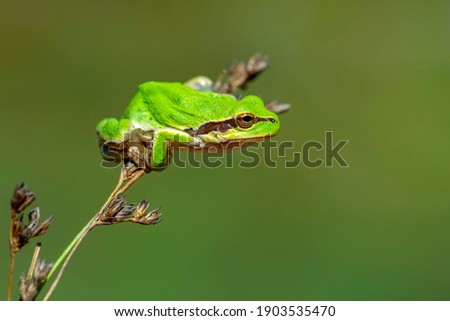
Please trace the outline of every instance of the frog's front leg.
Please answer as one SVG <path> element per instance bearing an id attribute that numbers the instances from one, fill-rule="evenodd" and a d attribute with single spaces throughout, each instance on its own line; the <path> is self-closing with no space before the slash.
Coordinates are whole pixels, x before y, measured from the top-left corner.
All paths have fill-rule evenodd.
<path id="1" fill-rule="evenodd" d="M 152 169 L 159 170 L 166 168 L 170 160 L 170 148 L 172 143 L 179 144 L 188 143 L 192 141 L 191 136 L 183 131 L 167 128 L 162 129 L 158 129 L 154 131 L 153 143 L 150 158 L 150 166 Z"/>

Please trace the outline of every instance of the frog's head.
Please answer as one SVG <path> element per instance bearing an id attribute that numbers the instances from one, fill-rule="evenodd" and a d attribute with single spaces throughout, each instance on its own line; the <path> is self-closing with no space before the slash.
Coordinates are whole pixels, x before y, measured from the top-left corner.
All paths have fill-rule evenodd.
<path id="1" fill-rule="evenodd" d="M 204 128 L 202 132 L 197 133 L 203 136 L 203 140 L 214 143 L 220 143 L 236 141 L 259 141 L 277 134 L 280 127 L 280 123 L 277 115 L 266 109 L 262 100 L 256 96 L 250 95 L 240 100 L 235 101 L 235 106 L 228 111 L 223 120 L 210 123 Z"/>

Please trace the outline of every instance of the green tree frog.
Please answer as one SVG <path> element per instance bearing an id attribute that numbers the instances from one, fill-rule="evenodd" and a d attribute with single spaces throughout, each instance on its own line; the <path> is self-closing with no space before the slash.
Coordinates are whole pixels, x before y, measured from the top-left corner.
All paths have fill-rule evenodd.
<path id="1" fill-rule="evenodd" d="M 211 145 L 222 147 L 238 143 L 259 141 L 278 133 L 280 126 L 279 118 L 276 114 L 266 109 L 262 100 L 255 95 L 248 95 L 239 100 L 232 95 L 212 92 L 211 83 L 200 76 L 184 84 L 175 82 L 147 82 L 140 85 L 137 91 L 120 119 L 110 118 L 104 119 L 97 124 L 97 132 L 103 149 L 125 152 L 125 156 L 136 162 L 142 156 L 132 152 L 131 146 L 136 147 L 135 142 L 145 144 L 148 159 L 145 164 L 147 170 L 161 170 L 167 167 L 170 157 L 170 149 L 183 147 L 202 150 Z M 112 153 L 104 152 L 104 159 L 110 157 Z"/>

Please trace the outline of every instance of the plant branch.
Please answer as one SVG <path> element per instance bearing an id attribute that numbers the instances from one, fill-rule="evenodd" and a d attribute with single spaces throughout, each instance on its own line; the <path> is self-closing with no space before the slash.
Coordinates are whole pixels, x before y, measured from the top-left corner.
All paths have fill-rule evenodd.
<path id="1" fill-rule="evenodd" d="M 8 289 L 7 300 L 9 301 L 11 300 L 12 290 L 12 285 L 14 268 L 15 258 L 15 252 L 11 251 L 10 252 L 10 261 L 9 274 L 8 285 Z"/>
<path id="2" fill-rule="evenodd" d="M 134 173 L 133 176 L 128 180 L 127 180 L 124 186 L 118 190 L 116 190 L 114 198 L 121 195 L 133 184 L 145 173 L 145 171 L 141 169 Z"/>
<path id="3" fill-rule="evenodd" d="M 42 243 L 38 242 L 35 247 L 35 248 L 32 259 L 29 269 L 27 278 L 29 279 L 27 280 L 31 280 L 33 273 L 35 269 L 36 265 L 38 259 L 41 246 L 41 244 Z"/>
<path id="4" fill-rule="evenodd" d="M 15 230 L 17 224 L 15 219 L 16 219 L 17 214 L 16 212 L 13 208 L 11 212 L 10 234 L 10 259 L 9 274 L 8 285 L 7 300 L 9 301 L 11 300 L 12 292 L 12 286 L 14 270 L 15 260 L 15 256 L 17 252 L 16 248 L 14 245 L 14 228 Z"/>
<path id="5" fill-rule="evenodd" d="M 43 286 L 48 282 L 56 271 L 66 259 L 74 248 L 76 247 L 77 243 L 81 241 L 84 236 L 84 235 L 91 227 L 91 226 L 95 220 L 95 216 L 85 225 L 75 237 L 69 244 L 63 252 L 58 258 L 42 285 Z"/>
<path id="6" fill-rule="evenodd" d="M 47 293 L 46 294 L 43 300 L 43 301 L 47 301 L 50 297 L 54 290 L 58 284 L 67 265 L 74 253 L 76 249 L 77 249 L 81 242 L 92 228 L 95 227 L 95 220 L 91 220 L 87 226 L 87 229 L 86 227 L 76 236 L 78 237 L 76 241 L 71 243 L 74 246 L 66 253 L 68 253 L 65 258 L 65 260 L 61 260 L 61 262 L 65 261 L 64 262 L 59 272 Z"/>
<path id="7" fill-rule="evenodd" d="M 121 170 L 118 182 L 113 190 L 109 196 L 107 200 L 102 206 L 98 213 L 98 215 L 101 215 L 105 209 L 106 207 L 112 200 L 114 198 L 117 196 L 117 192 L 121 186 L 122 186 L 126 179 L 125 178 L 125 167 Z"/>
<path id="8" fill-rule="evenodd" d="M 101 219 L 103 214 L 108 207 L 115 199 L 121 195 L 145 173 L 145 170 L 139 169 L 131 174 L 129 173 L 130 167 L 124 166 L 121 171 L 119 179 L 117 184 L 110 195 L 107 200 L 102 206 L 99 211 L 80 231 L 66 248 L 57 260 L 39 290 L 40 291 L 51 278 L 58 269 L 61 265 L 61 267 L 55 279 L 43 300 L 47 301 L 58 284 L 67 265 L 79 245 L 86 236 L 95 226 L 102 225 Z"/>

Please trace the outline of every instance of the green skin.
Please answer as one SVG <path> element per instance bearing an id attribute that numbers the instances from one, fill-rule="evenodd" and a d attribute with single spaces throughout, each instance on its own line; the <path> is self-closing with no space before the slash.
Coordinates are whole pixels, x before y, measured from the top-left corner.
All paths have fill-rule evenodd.
<path id="1" fill-rule="evenodd" d="M 124 142 L 131 133 L 138 133 L 145 138 L 151 137 L 151 148 L 150 165 L 152 169 L 161 169 L 167 166 L 168 161 L 169 149 L 173 147 L 185 147 L 199 149 L 211 144 L 224 146 L 228 143 L 259 141 L 267 137 L 275 135 L 279 130 L 280 124 L 277 115 L 267 110 L 262 100 L 256 96 L 250 95 L 238 100 L 231 95 L 197 90 L 198 84 L 190 84 L 155 82 L 148 82 L 140 85 L 137 92 L 129 104 L 123 116 L 118 120 L 114 118 L 103 119 L 97 126 L 97 132 L 101 141 L 120 143 Z M 146 136 L 146 132 L 152 134 Z"/>

